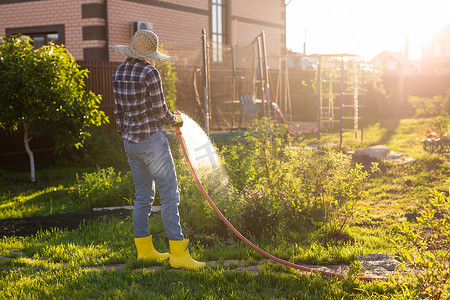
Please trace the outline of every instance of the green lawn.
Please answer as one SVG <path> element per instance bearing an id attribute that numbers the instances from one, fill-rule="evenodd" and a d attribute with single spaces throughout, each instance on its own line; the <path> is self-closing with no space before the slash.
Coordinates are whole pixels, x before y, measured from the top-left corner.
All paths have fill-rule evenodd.
<path id="1" fill-rule="evenodd" d="M 184 228 L 192 242 L 191 253 L 195 259 L 211 262 L 205 270 L 197 272 L 171 269 L 167 262 L 157 263 L 137 261 L 133 238 L 131 217 L 123 220 L 112 217 L 104 217 L 94 222 L 82 224 L 79 229 L 71 231 L 58 229 L 42 232 L 30 237 L 3 237 L 0 246 L 0 299 L 214 299 L 417 299 L 416 293 L 391 280 L 367 282 L 354 279 L 329 278 L 302 272 L 268 261 L 264 257 L 233 237 L 224 238 L 219 235 L 197 235 L 188 228 Z M 373 176 L 366 186 L 367 196 L 360 201 L 355 213 L 355 221 L 348 231 L 354 242 L 324 243 L 320 231 L 308 228 L 300 229 L 296 232 L 281 232 L 276 236 L 252 241 L 271 254 L 298 264 L 319 265 L 350 264 L 356 261 L 358 255 L 374 253 L 397 254 L 397 248 L 393 242 L 389 226 L 401 220 L 412 220 L 417 213 L 419 203 L 430 195 L 432 188 L 445 193 L 449 190 L 450 164 L 449 157 L 423 153 L 421 141 L 430 123 L 430 119 L 406 120 L 387 120 L 368 125 L 364 132 L 365 142 L 356 141 L 347 132 L 343 139 L 346 150 L 380 144 L 414 158 L 414 162 L 401 165 L 388 163 L 382 165 L 381 172 Z M 0 172 L 0 219 L 31 216 L 43 216 L 58 213 L 86 210 L 86 206 L 73 200 L 72 194 L 78 177 L 97 168 L 52 168 L 37 171 L 37 184 L 28 184 L 28 173 Z M 161 251 L 168 251 L 168 244 L 160 216 L 156 214 L 150 218 L 150 226 L 155 235 L 155 247 Z M 339 142 L 339 134 L 331 132 L 322 135 L 332 141 Z M 240 268 L 259 265 L 259 272 L 251 272 L 251 268 Z M 315 138 L 311 136 L 308 140 L 312 144 Z M 18 248 L 20 252 L 10 251 Z"/>
<path id="2" fill-rule="evenodd" d="M 343 145 L 344 150 L 354 150 L 360 147 L 367 147 L 377 145 L 384 145 L 388 147 L 393 151 L 400 152 L 413 157 L 418 157 L 424 155 L 422 141 L 430 130 L 430 127 L 432 123 L 431 119 L 388 119 L 369 123 L 365 126 L 363 132 L 363 139 L 361 142 L 361 131 L 358 131 L 358 136 L 356 139 L 353 132 L 343 131 Z M 334 129 L 326 130 L 322 130 L 321 134 L 321 138 L 335 143 L 339 145 L 340 139 L 338 126 Z M 310 143 L 317 143 L 317 134 L 309 134 L 307 141 Z"/>

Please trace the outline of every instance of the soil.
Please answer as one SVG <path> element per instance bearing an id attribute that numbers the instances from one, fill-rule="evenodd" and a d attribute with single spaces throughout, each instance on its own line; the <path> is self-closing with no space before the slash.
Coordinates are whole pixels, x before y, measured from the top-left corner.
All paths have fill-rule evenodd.
<path id="1" fill-rule="evenodd" d="M 53 228 L 58 228 L 70 230 L 78 229 L 81 224 L 91 222 L 99 218 L 106 216 L 114 216 L 121 219 L 131 216 L 131 211 L 124 209 L 119 209 L 115 210 L 92 211 L 85 213 L 78 213 L 74 212 L 45 216 L 27 217 L 23 218 L 5 219 L 0 219 L 0 237 L 5 236 L 30 236 L 35 234 L 40 230 L 49 230 Z"/>

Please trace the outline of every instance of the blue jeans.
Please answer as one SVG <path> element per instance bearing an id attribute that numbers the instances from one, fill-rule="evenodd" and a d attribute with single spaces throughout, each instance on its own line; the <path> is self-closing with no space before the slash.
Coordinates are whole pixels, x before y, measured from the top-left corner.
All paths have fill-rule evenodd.
<path id="1" fill-rule="evenodd" d="M 133 208 L 133 228 L 136 239 L 149 236 L 149 229 L 148 220 L 155 195 L 155 183 L 161 199 L 161 214 L 163 223 L 169 240 L 184 240 L 180 223 L 180 218 L 178 208 L 180 201 L 175 167 L 167 138 L 165 132 L 155 132 L 147 140 L 137 143 L 131 143 L 124 139 L 124 147 L 133 176 L 135 187 L 135 198 Z"/>

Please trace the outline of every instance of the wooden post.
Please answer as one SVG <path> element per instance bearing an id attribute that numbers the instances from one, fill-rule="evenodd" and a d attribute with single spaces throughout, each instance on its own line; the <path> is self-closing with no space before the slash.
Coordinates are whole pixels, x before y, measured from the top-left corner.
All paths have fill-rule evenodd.
<path id="1" fill-rule="evenodd" d="M 258 60 L 260 71 L 260 86 L 261 94 L 262 100 L 261 98 L 262 103 L 261 103 L 263 111 L 263 115 L 265 118 L 266 114 L 266 110 L 264 100 L 265 88 L 263 72 L 262 52 L 261 47 L 261 38 L 260 34 L 257 38 L 257 44 Z"/>
<path id="2" fill-rule="evenodd" d="M 208 55 L 207 50 L 207 46 L 206 29 L 202 29 L 202 39 L 203 61 L 203 65 L 204 85 L 204 89 L 205 121 L 205 131 L 208 136 L 209 134 L 209 99 L 208 94 L 209 96 L 208 87 L 208 83 L 209 71 L 207 65 L 207 57 Z"/>
<path id="3" fill-rule="evenodd" d="M 321 77 L 321 56 L 319 56 L 319 60 L 317 74 L 317 80 L 318 98 L 317 113 L 318 131 L 318 135 L 317 140 L 318 138 L 318 143 L 320 142 L 320 138 L 321 120 Z"/>
<path id="4" fill-rule="evenodd" d="M 263 63 L 265 82 L 265 90 L 267 102 L 267 116 L 270 120 L 271 116 L 271 110 L 272 102 L 270 93 L 269 74 L 267 62 L 266 45 L 265 39 L 265 35 L 264 31 L 261 31 L 261 39 L 262 47 Z"/>

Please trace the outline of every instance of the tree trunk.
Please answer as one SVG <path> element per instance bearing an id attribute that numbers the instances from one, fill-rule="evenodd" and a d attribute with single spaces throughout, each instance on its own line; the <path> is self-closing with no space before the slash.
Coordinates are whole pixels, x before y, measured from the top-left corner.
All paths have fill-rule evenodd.
<path id="1" fill-rule="evenodd" d="M 31 182 L 36 182 L 35 174 L 35 170 L 34 155 L 29 146 L 29 142 L 31 139 L 28 134 L 28 126 L 24 120 L 23 125 L 24 133 L 23 138 L 26 151 L 28 153 L 29 157 L 30 164 Z"/>

